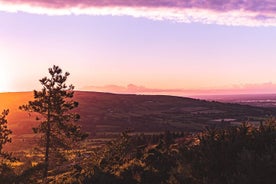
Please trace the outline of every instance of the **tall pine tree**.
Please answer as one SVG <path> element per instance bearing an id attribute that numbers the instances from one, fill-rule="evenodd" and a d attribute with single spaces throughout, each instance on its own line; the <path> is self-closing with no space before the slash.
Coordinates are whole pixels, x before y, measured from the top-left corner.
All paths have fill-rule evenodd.
<path id="1" fill-rule="evenodd" d="M 44 168 L 43 175 L 44 181 L 47 179 L 50 162 L 50 160 L 56 159 L 50 155 L 53 153 L 61 152 L 67 149 L 71 149 L 73 143 L 77 141 L 81 141 L 87 137 L 87 134 L 81 132 L 80 127 L 74 123 L 80 119 L 80 115 L 72 112 L 74 108 L 78 107 L 78 103 L 72 99 L 74 94 L 74 86 L 72 85 L 67 86 L 65 82 L 70 74 L 67 71 L 64 75 L 61 68 L 55 65 L 51 68 L 49 68 L 50 77 L 45 77 L 39 80 L 42 86 L 42 90 L 38 91 L 34 90 L 34 101 L 29 101 L 27 105 L 23 105 L 19 107 L 22 110 L 29 112 L 34 112 L 36 115 L 36 120 L 40 121 L 39 127 L 33 128 L 34 133 L 38 133 L 42 135 L 41 138 L 42 147 L 44 147 Z"/>

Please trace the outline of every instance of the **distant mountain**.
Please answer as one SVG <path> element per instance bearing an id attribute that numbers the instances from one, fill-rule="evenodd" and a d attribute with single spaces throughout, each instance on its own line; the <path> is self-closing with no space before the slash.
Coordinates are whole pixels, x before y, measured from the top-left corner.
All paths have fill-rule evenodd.
<path id="1" fill-rule="evenodd" d="M 209 88 L 199 89 L 177 88 L 149 88 L 144 86 L 132 84 L 128 84 L 127 86 L 112 85 L 114 84 L 102 86 L 86 86 L 81 88 L 82 91 L 87 91 L 108 92 L 126 94 L 158 94 L 162 95 L 185 96 L 189 96 L 191 97 L 201 95 L 221 96 L 222 95 L 235 95 L 246 94 L 244 95 L 251 94 L 262 94 L 275 93 L 276 89 L 276 84 L 271 83 L 269 82 L 270 83 L 249 84 L 233 85 L 232 87 L 224 88 Z"/>
<path id="2" fill-rule="evenodd" d="M 276 115 L 276 110 L 273 108 L 266 108 L 243 105 L 201 100 L 189 98 L 171 96 L 155 95 L 112 94 L 110 93 L 88 92 L 84 92 L 76 91 L 75 98 L 80 104 L 76 111 L 81 115 L 80 125 L 82 126 L 84 131 L 90 132 L 91 136 L 97 135 L 97 136 L 117 133 L 128 129 L 138 132 L 158 132 L 167 130 L 176 131 L 197 131 L 203 129 L 205 126 L 217 124 L 219 126 L 229 125 L 230 121 L 237 123 L 248 120 L 255 121 L 259 121 L 268 116 L 272 115 Z M 25 104 L 32 98 L 32 92 L 23 92 L 21 93 L 0 93 L 0 109 L 9 108 L 11 112 L 8 118 L 9 126 L 13 131 L 15 136 L 18 135 L 32 133 L 31 128 L 36 125 L 35 116 L 30 116 L 28 113 L 18 110 L 18 106 Z"/>

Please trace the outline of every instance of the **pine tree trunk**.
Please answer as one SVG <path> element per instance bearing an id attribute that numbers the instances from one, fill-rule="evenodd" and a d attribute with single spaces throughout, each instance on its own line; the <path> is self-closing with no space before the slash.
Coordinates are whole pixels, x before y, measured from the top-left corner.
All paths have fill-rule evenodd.
<path id="1" fill-rule="evenodd" d="M 50 140 L 50 123 L 48 120 L 47 125 L 46 140 L 45 151 L 45 155 L 44 166 L 45 164 L 44 170 L 43 177 L 46 181 L 46 179 L 48 175 L 49 158 L 49 154 Z"/>
<path id="2" fill-rule="evenodd" d="M 50 131 L 51 133 L 50 119 L 51 113 L 50 115 L 51 107 L 50 98 L 49 96 L 48 108 L 47 119 L 47 123 L 46 138 L 45 149 L 45 153 L 44 168 L 43 177 L 44 183 L 47 179 L 48 174 L 49 160 L 49 156 L 50 140 Z"/>

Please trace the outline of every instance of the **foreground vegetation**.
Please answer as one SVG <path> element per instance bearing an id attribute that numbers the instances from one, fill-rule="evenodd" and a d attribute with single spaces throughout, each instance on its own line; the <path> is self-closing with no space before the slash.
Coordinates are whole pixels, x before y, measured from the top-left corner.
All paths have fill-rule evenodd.
<path id="1" fill-rule="evenodd" d="M 190 184 L 218 184 L 225 183 L 230 184 L 234 183 L 247 184 L 274 183 L 276 179 L 275 171 L 276 169 L 276 123 L 275 119 L 270 119 L 256 127 L 246 123 L 238 127 L 218 128 L 211 128 L 196 134 L 172 133 L 168 132 L 158 135 L 139 135 L 129 136 L 128 132 L 123 132 L 121 136 L 105 145 L 96 149 L 86 147 L 68 153 L 68 157 L 57 167 L 51 169 L 47 183 L 102 183 L 106 184 L 129 183 L 142 183 L 147 184 L 151 183 Z M 42 183 L 41 176 L 43 167 L 40 164 L 33 166 L 27 162 L 18 169 L 12 168 L 11 164 L 2 163 L 0 178 L 0 183 Z"/>
<path id="2" fill-rule="evenodd" d="M 95 152 L 93 157 L 85 162 L 77 165 L 77 169 L 68 173 L 65 180 L 61 177 L 56 181 L 72 183 L 172 183 L 187 183 L 204 184 L 239 183 L 243 184 L 248 183 L 252 184 L 257 183 L 274 183 L 276 178 L 275 174 L 276 166 L 276 121 L 271 119 L 258 127 L 254 127 L 249 124 L 244 124 L 238 127 L 231 127 L 224 129 L 208 129 L 196 135 L 188 135 L 181 137 L 181 134 L 167 132 L 159 137 L 158 141 L 155 144 L 153 139 L 147 139 L 144 135 L 130 137 L 125 132 L 116 140 L 111 142 L 100 150 Z"/>

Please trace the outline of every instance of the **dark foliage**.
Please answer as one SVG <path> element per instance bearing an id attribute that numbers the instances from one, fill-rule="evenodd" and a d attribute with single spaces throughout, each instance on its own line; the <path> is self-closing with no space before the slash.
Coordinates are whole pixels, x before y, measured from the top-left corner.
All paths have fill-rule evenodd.
<path id="1" fill-rule="evenodd" d="M 159 142 L 154 144 L 146 143 L 140 140 L 146 140 L 145 135 L 135 136 L 130 136 L 124 132 L 121 137 L 109 143 L 99 154 L 98 160 L 90 163 L 90 167 L 82 167 L 82 172 L 90 174 L 84 176 L 80 183 L 141 183 L 146 184 L 150 183 L 157 184 L 161 183 L 178 184 L 216 184 L 225 183 L 230 184 L 234 183 L 243 184 L 271 184 L 275 182 L 276 158 L 276 121 L 272 118 L 258 127 L 254 127 L 250 124 L 246 123 L 238 127 L 231 127 L 220 129 L 212 128 L 195 135 L 187 135 L 184 137 L 172 138 L 178 134 L 167 132 L 159 137 Z"/>
<path id="2" fill-rule="evenodd" d="M 10 136 L 12 133 L 12 131 L 8 128 L 7 124 L 8 122 L 6 118 L 9 112 L 9 110 L 3 110 L 3 111 L 0 115 L 0 160 L 2 164 L 5 160 L 12 160 L 11 154 L 7 153 L 8 152 L 3 151 L 3 146 L 7 143 L 11 143 L 12 140 Z"/>
<path id="3" fill-rule="evenodd" d="M 10 136 L 11 136 L 12 132 L 8 127 L 7 125 L 8 121 L 7 120 L 7 116 L 9 112 L 9 110 L 3 110 L 3 111 L 0 115 L 0 183 L 9 183 L 13 182 L 15 178 L 15 174 L 9 164 L 9 162 L 11 162 L 15 161 L 15 158 L 9 153 L 3 150 L 4 145 L 8 143 L 11 143 L 12 140 Z"/>
<path id="4" fill-rule="evenodd" d="M 233 183 L 246 183 L 254 184 L 265 183 L 267 184 L 275 182 L 276 177 L 274 173 L 276 169 L 276 125 L 275 120 L 268 120 L 264 125 L 262 124 L 257 128 L 246 123 L 241 126 L 224 129 L 208 129 L 200 135 L 198 137 L 199 143 L 193 146 L 181 145 L 182 161 L 183 167 L 188 168 L 185 172 L 189 173 L 190 180 L 194 183 L 211 183 L 215 184 L 226 183 L 232 184 Z"/>

